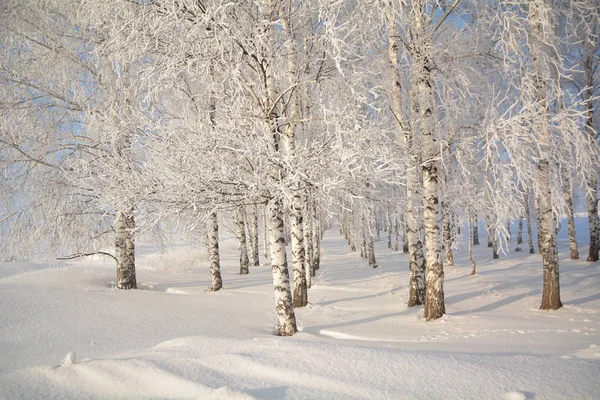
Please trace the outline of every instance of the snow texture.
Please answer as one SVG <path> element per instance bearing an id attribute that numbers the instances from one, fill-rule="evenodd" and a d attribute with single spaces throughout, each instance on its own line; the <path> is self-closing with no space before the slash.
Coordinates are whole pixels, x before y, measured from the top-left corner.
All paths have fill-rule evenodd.
<path id="1" fill-rule="evenodd" d="M 559 235 L 563 308 L 557 311 L 539 311 L 542 269 L 540 255 L 512 252 L 495 261 L 486 246 L 475 246 L 478 274 L 469 277 L 471 268 L 465 249 L 455 251 L 455 266 L 447 268 L 445 286 L 447 315 L 435 322 L 425 322 L 422 307 L 406 308 L 409 291 L 407 255 L 387 249 L 385 241 L 375 243 L 380 268 L 373 270 L 331 228 L 324 236 L 322 264 L 309 295 L 309 306 L 295 310 L 300 331 L 292 337 L 275 337 L 271 270 L 267 267 L 255 267 L 249 275 L 240 276 L 236 238 L 221 239 L 223 291 L 209 292 L 210 280 L 206 256 L 197 256 L 198 262 L 187 271 L 173 272 L 156 260 L 175 266 L 204 250 L 199 245 L 181 246 L 168 257 L 149 246 L 140 246 L 138 261 L 138 290 L 115 290 L 114 266 L 103 260 L 77 260 L 58 267 L 13 263 L 0 265 L 0 399 L 172 398 L 233 399 L 442 399 L 600 399 L 600 293 L 600 265 L 570 260 L 566 231 Z M 578 219 L 581 244 L 585 244 L 585 219 Z"/>

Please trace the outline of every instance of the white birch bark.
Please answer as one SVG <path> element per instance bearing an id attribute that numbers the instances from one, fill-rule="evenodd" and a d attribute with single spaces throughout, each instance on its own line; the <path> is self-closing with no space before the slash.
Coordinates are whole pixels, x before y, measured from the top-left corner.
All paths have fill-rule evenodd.
<path id="1" fill-rule="evenodd" d="M 210 291 L 219 291 L 222 287 L 222 281 L 220 269 L 220 258 L 218 240 L 218 227 L 217 212 L 212 212 L 209 217 L 207 229 L 210 265 L 211 284 Z"/>
<path id="2" fill-rule="evenodd" d="M 592 262 L 597 262 L 600 258 L 600 220 L 598 216 L 598 205 L 597 186 L 598 186 L 596 177 L 593 177 L 588 180 L 588 192 L 586 196 L 588 213 L 588 217 L 590 237 L 589 253 L 588 254 L 587 261 Z"/>
<path id="3" fill-rule="evenodd" d="M 406 232 L 405 236 L 409 254 L 410 290 L 408 303 L 409 307 L 423 304 L 425 297 L 425 264 L 422 251 L 422 244 L 419 239 L 418 190 L 419 182 L 416 170 L 418 164 L 416 160 L 416 141 L 414 137 L 415 132 L 409 130 L 404 116 L 402 104 L 402 91 L 398 59 L 398 51 L 396 23 L 392 2 L 387 2 L 385 10 L 385 14 L 387 30 L 390 85 L 392 105 L 391 109 L 394 117 L 397 136 L 403 140 L 408 153 L 406 159 L 407 182 L 406 193 L 407 199 L 406 222 L 405 226 Z M 361 256 L 363 255 L 361 247 Z"/>
<path id="4" fill-rule="evenodd" d="M 498 246 L 497 233 L 495 228 L 491 227 L 489 233 L 492 244 L 493 258 L 494 259 L 499 259 Z"/>
<path id="5" fill-rule="evenodd" d="M 477 214 L 475 214 L 473 220 L 473 245 L 478 245 L 480 244 L 479 239 L 478 220 Z"/>
<path id="6" fill-rule="evenodd" d="M 418 0 L 413 3 L 415 23 L 415 27 L 418 37 L 418 45 L 414 49 L 415 68 L 417 86 L 419 113 L 421 124 L 422 150 L 422 173 L 425 239 L 426 269 L 425 283 L 426 288 L 424 316 L 426 320 L 432 320 L 440 318 L 445 313 L 444 292 L 443 288 L 444 272 L 440 256 L 441 252 L 438 215 L 439 197 L 439 163 L 440 151 L 434 114 L 434 98 L 430 59 L 431 44 L 430 40 L 426 35 L 426 29 L 424 25 L 426 20 L 426 5 L 424 0 Z"/>
<path id="7" fill-rule="evenodd" d="M 392 249 L 392 220 L 390 207 L 391 207 L 389 203 L 387 204 L 386 213 L 386 229 L 388 238 L 388 242 L 387 245 L 388 249 Z"/>
<path id="8" fill-rule="evenodd" d="M 269 228 L 268 219 L 268 211 L 266 206 L 265 205 L 263 212 L 263 256 L 266 261 L 269 257 L 268 235 Z"/>
<path id="9" fill-rule="evenodd" d="M 443 240 L 445 252 L 445 265 L 450 266 L 454 265 L 454 262 L 452 248 L 452 242 L 451 221 L 447 205 L 443 201 L 442 206 L 442 222 Z"/>
<path id="10" fill-rule="evenodd" d="M 364 212 L 361 205 L 359 209 L 359 213 L 358 217 L 359 221 L 359 236 L 361 245 L 360 246 L 360 257 L 363 258 L 367 258 L 367 246 L 365 232 L 365 219 Z"/>
<path id="11" fill-rule="evenodd" d="M 568 226 L 568 230 L 570 250 L 570 259 L 575 260 L 579 259 L 578 245 L 576 239 L 575 223 L 574 219 L 573 204 L 572 190 L 571 185 L 571 180 L 567 169 L 563 167 L 562 169 L 563 181 L 563 189 L 567 211 Z"/>
<path id="12" fill-rule="evenodd" d="M 305 213 L 304 228 L 304 240 L 306 252 L 305 272 L 305 285 L 307 289 L 311 287 L 312 283 L 312 273 L 314 262 L 313 242 L 314 228 L 314 224 L 315 218 L 311 204 L 310 194 L 306 194 L 304 206 Z M 307 299 L 305 303 L 309 303 Z"/>
<path id="13" fill-rule="evenodd" d="M 251 206 L 250 211 L 250 220 L 248 226 L 249 245 L 250 249 L 249 255 L 250 261 L 250 265 L 255 266 L 259 266 L 260 264 L 259 258 L 258 241 L 258 218 L 256 206 Z"/>
<path id="14" fill-rule="evenodd" d="M 374 247 L 374 241 L 375 237 L 374 230 L 376 230 L 377 222 L 373 215 L 373 208 L 372 205 L 369 209 L 369 227 L 367 235 L 367 256 L 369 267 L 373 268 L 377 268 L 378 266 L 376 262 L 376 257 Z"/>
<path id="15" fill-rule="evenodd" d="M 600 258 L 600 219 L 598 213 L 598 167 L 590 176 L 587 182 L 587 191 L 586 195 L 590 238 L 588 256 L 586 260 L 589 262 L 597 262 Z M 595 136 L 594 123 L 594 103 L 598 101 L 593 99 L 594 78 L 595 72 L 600 65 L 600 63 L 594 61 L 596 57 L 594 45 L 590 44 L 591 40 L 584 40 L 584 47 L 583 68 L 586 84 L 586 88 L 583 93 L 586 104 L 586 121 L 585 128 L 586 134 L 590 141 L 594 141 Z"/>
<path id="16" fill-rule="evenodd" d="M 284 234 L 284 221 L 281 201 L 272 201 L 270 208 L 270 222 L 269 227 L 270 237 L 271 259 L 274 287 L 274 292 L 276 308 L 276 332 L 278 336 L 290 336 L 297 332 L 296 320 L 293 308 L 292 299 L 292 295 L 290 285 Z"/>
<path id="17" fill-rule="evenodd" d="M 348 217 L 348 229 L 349 233 L 348 237 L 348 241 L 351 251 L 355 252 L 356 250 L 355 227 L 355 223 L 354 208 L 354 204 L 350 202 L 349 206 Z"/>
<path id="18" fill-rule="evenodd" d="M 473 258 L 473 222 L 471 218 L 470 213 L 467 214 L 468 232 L 468 249 L 469 259 L 471 263 L 472 267 L 472 269 L 470 275 L 475 275 L 476 273 L 476 264 Z"/>
<path id="19" fill-rule="evenodd" d="M 238 207 L 236 211 L 237 236 L 240 255 L 239 264 L 240 262 L 240 275 L 245 275 L 249 273 L 249 259 L 248 255 L 245 223 L 244 216 L 243 207 Z"/>
<path id="20" fill-rule="evenodd" d="M 548 116 L 550 108 L 547 97 L 547 89 L 544 76 L 544 58 L 550 56 L 544 53 L 541 42 L 544 35 L 542 25 L 544 21 L 549 21 L 548 16 L 542 15 L 549 10 L 545 0 L 529 0 L 529 21 L 532 33 L 530 40 L 530 48 L 533 64 L 535 92 L 538 110 L 534 128 L 537 132 L 541 158 L 538 165 L 538 175 L 539 197 L 540 223 L 538 230 L 540 234 L 540 249 L 543 261 L 543 284 L 541 309 L 556 309 L 561 308 L 558 255 L 554 233 L 554 220 L 551 199 L 550 164 L 548 158 L 550 154 L 550 137 Z"/>
<path id="21" fill-rule="evenodd" d="M 304 222 L 302 206 L 302 200 L 298 193 L 293 196 L 292 223 L 291 232 L 292 238 L 292 261 L 294 281 L 294 290 L 293 303 L 294 307 L 305 307 L 308 303 L 307 291 L 306 270 L 305 241 Z"/>
<path id="22" fill-rule="evenodd" d="M 522 244 L 523 242 L 523 218 L 521 215 L 519 218 L 518 227 L 517 240 L 517 244 Z"/>
<path id="23" fill-rule="evenodd" d="M 137 289 L 135 262 L 135 247 L 133 231 L 135 228 L 135 223 L 132 211 L 126 212 L 118 212 L 117 219 L 115 226 L 115 254 L 117 262 L 117 287 L 120 289 Z"/>
<path id="24" fill-rule="evenodd" d="M 394 251 L 399 251 L 399 220 L 398 222 L 399 217 L 396 212 L 394 215 Z"/>
<path id="25" fill-rule="evenodd" d="M 313 262 L 311 266 L 312 276 L 316 275 L 315 274 L 316 270 L 320 269 L 321 241 L 323 233 L 321 226 L 321 220 L 318 211 L 317 202 L 314 198 L 311 203 L 312 207 L 313 235 Z"/>
<path id="26" fill-rule="evenodd" d="M 528 192 L 526 196 L 525 215 L 527 222 L 527 230 L 528 240 L 529 250 L 530 254 L 534 254 L 535 250 L 533 240 L 533 236 L 531 220 L 530 199 L 530 192 Z"/>

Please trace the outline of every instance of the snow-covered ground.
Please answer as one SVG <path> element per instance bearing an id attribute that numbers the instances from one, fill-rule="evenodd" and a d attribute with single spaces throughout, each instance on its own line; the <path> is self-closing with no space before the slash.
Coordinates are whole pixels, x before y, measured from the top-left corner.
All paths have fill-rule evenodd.
<path id="1" fill-rule="evenodd" d="M 202 246 L 180 245 L 161 252 L 150 246 L 138 246 L 138 291 L 114 290 L 115 267 L 105 260 L 81 260 L 59 266 L 31 263 L 0 263 L 0 399 L 53 399 L 115 398 L 278 399 L 600 399 L 600 264 L 587 262 L 586 220 L 578 220 L 581 261 L 568 261 L 568 244 L 563 231 L 560 236 L 561 291 L 564 308 L 554 312 L 539 311 L 542 269 L 539 255 L 514 251 L 514 237 L 510 252 L 493 261 L 482 231 L 482 245 L 475 247 L 478 275 L 468 276 L 471 268 L 464 249 L 455 252 L 456 266 L 446 268 L 445 287 L 447 315 L 437 322 L 424 322 L 421 308 L 407 309 L 408 279 L 406 255 L 388 250 L 383 237 L 376 245 L 379 268 L 372 271 L 342 240 L 335 229 L 325 232 L 322 267 L 309 294 L 310 306 L 296 311 L 300 332 L 292 337 L 274 337 L 274 300 L 269 266 L 254 267 L 248 276 L 239 276 L 234 239 L 221 241 L 224 291 L 209 293 L 208 267 Z"/>

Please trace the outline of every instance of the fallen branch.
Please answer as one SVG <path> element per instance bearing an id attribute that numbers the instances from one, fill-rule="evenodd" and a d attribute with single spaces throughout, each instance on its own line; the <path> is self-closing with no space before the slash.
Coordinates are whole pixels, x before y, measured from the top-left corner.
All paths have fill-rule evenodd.
<path id="1" fill-rule="evenodd" d="M 95 252 L 91 253 L 77 253 L 72 255 L 60 257 L 57 257 L 57 260 L 71 260 L 77 258 L 96 255 L 103 255 L 108 256 L 115 260 L 115 262 L 119 262 L 118 261 L 115 256 L 109 253 L 105 252 Z"/>

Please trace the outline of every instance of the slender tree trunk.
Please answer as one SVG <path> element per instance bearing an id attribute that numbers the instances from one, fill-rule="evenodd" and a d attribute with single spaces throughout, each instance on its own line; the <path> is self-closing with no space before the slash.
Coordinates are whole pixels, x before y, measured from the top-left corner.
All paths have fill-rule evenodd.
<path id="1" fill-rule="evenodd" d="M 529 15 L 529 20 L 532 32 L 530 43 L 534 74 L 534 83 L 538 110 L 534 128 L 538 135 L 538 145 L 540 149 L 540 160 L 538 166 L 538 179 L 539 195 L 535 197 L 539 200 L 539 217 L 540 223 L 538 227 L 543 263 L 543 285 L 541 309 L 556 309 L 561 308 L 558 255 L 554 233 L 554 222 L 553 218 L 550 169 L 550 146 L 551 138 L 548 118 L 549 110 L 544 63 L 545 59 L 543 52 L 547 50 L 540 44 L 545 36 L 543 24 L 549 20 L 548 15 L 542 15 L 548 12 L 548 7 L 544 0 L 530 0 Z"/>
<path id="2" fill-rule="evenodd" d="M 135 245 L 133 232 L 135 228 L 135 223 L 133 211 L 127 212 L 118 212 L 117 220 L 115 226 L 116 235 L 115 238 L 115 250 L 117 262 L 117 289 L 137 289 L 136 273 L 135 266 Z"/>
<path id="3" fill-rule="evenodd" d="M 529 250 L 530 254 L 534 254 L 535 250 L 533 240 L 533 236 L 531 220 L 530 199 L 530 193 L 529 190 L 526 196 L 526 203 L 525 208 L 527 223 L 527 229 Z"/>
<path id="4" fill-rule="evenodd" d="M 367 255 L 369 267 L 373 268 L 377 268 L 378 266 L 376 262 L 375 252 L 374 247 L 374 232 L 377 228 L 377 219 L 374 219 L 373 212 L 373 207 L 369 207 L 369 231 L 367 234 Z"/>
<path id="5" fill-rule="evenodd" d="M 586 83 L 586 88 L 583 92 L 584 100 L 586 100 L 586 117 L 585 130 L 587 138 L 594 144 L 596 136 L 596 131 L 594 127 L 595 106 L 599 100 L 593 98 L 594 79 L 599 66 L 597 60 L 597 38 L 593 37 L 593 31 L 589 31 L 586 35 L 583 45 L 583 70 Z M 600 219 L 598 215 L 598 166 L 595 167 L 587 181 L 587 192 L 586 196 L 590 237 L 589 251 L 587 259 L 588 262 L 597 262 L 600 258 Z M 598 32 L 598 22 L 595 20 L 595 31 Z"/>
<path id="6" fill-rule="evenodd" d="M 251 208 L 249 228 L 248 231 L 249 235 L 250 253 L 250 265 L 255 266 L 260 266 L 259 258 L 258 241 L 258 217 L 257 213 L 256 206 L 252 206 Z"/>
<path id="7" fill-rule="evenodd" d="M 517 244 L 522 244 L 523 242 L 523 217 L 521 216 L 520 215 L 518 225 Z"/>
<path id="8" fill-rule="evenodd" d="M 478 245 L 480 244 L 479 240 L 478 223 L 478 219 L 477 214 L 474 215 L 473 228 L 473 245 Z"/>
<path id="9" fill-rule="evenodd" d="M 348 219 L 348 223 L 349 237 L 348 241 L 351 251 L 355 252 L 356 250 L 355 236 L 354 215 L 354 206 L 351 202 L 349 205 Z"/>
<path id="10" fill-rule="evenodd" d="M 467 216 L 468 226 L 468 249 L 469 259 L 471 263 L 472 267 L 472 269 L 470 275 L 475 275 L 476 273 L 476 264 L 473 258 L 473 223 L 469 212 Z"/>
<path id="11" fill-rule="evenodd" d="M 218 226 L 217 213 L 214 212 L 210 214 L 208 221 L 208 240 L 210 264 L 211 285 L 210 290 L 213 291 L 219 291 L 222 287 L 222 281 L 220 269 L 220 259 L 218 239 Z"/>
<path id="12" fill-rule="evenodd" d="M 406 215 L 403 215 L 402 228 L 402 250 L 404 254 L 408 254 L 409 252 L 408 236 L 407 232 L 407 228 Z M 423 262 L 424 264 L 424 260 L 423 258 Z"/>
<path id="13" fill-rule="evenodd" d="M 267 207 L 265 207 L 263 211 L 263 255 L 266 261 L 268 258 L 269 249 L 268 244 L 268 231 L 269 233 L 268 216 Z"/>
<path id="14" fill-rule="evenodd" d="M 394 251 L 398 251 L 399 249 L 399 227 L 398 216 L 396 213 L 394 216 Z"/>
<path id="15" fill-rule="evenodd" d="M 537 236 L 538 248 L 541 254 L 542 250 L 542 246 L 541 242 L 542 238 L 542 231 L 544 228 L 542 221 L 542 215 L 540 207 L 540 201 L 539 196 L 535 195 L 534 198 L 534 207 L 536 215 L 537 227 Z"/>
<path id="16" fill-rule="evenodd" d="M 359 210 L 359 237 L 361 242 L 360 253 L 360 257 L 363 258 L 367 258 L 367 245 L 365 233 L 365 219 L 364 212 L 361 205 L 361 207 Z"/>
<path id="17" fill-rule="evenodd" d="M 320 255 L 322 234 L 321 223 L 318 212 L 317 203 L 314 198 L 311 202 L 312 207 L 313 225 L 313 241 L 312 239 L 313 247 L 313 252 L 312 275 L 314 276 L 316 270 L 320 269 Z"/>
<path id="18" fill-rule="evenodd" d="M 438 211 L 439 199 L 438 194 L 440 177 L 438 171 L 440 148 L 436 131 L 436 125 L 434 113 L 434 102 L 433 81 L 431 75 L 430 55 L 431 47 L 430 39 L 426 36 L 424 24 L 427 20 L 425 0 L 417 0 L 412 6 L 416 8 L 415 17 L 415 26 L 420 41 L 418 47 L 414 49 L 416 62 L 418 102 L 421 124 L 423 157 L 422 170 L 425 241 L 426 252 L 426 275 L 425 280 L 426 290 L 424 316 L 426 320 L 432 320 L 440 318 L 445 313 L 444 292 L 443 288 L 444 272 L 440 255 L 441 251 L 439 229 Z"/>
<path id="19" fill-rule="evenodd" d="M 489 225 L 487 224 L 486 223 L 487 239 L 487 246 L 488 248 L 492 248 L 493 246 L 493 241 L 491 229 Z"/>
<path id="20" fill-rule="evenodd" d="M 240 275 L 245 275 L 249 273 L 249 257 L 248 257 L 246 233 L 244 216 L 243 207 L 238 207 L 236 211 L 237 236 L 239 249 L 240 253 Z"/>
<path id="21" fill-rule="evenodd" d="M 445 265 L 450 266 L 454 265 L 452 247 L 452 237 L 450 217 L 448 208 L 446 204 L 442 201 L 442 211 L 443 215 L 442 219 L 443 235 L 443 240 L 445 251 Z"/>
<path id="22" fill-rule="evenodd" d="M 292 253 L 292 260 L 294 280 L 294 294 L 293 301 L 294 307 L 305 307 L 308 303 L 307 286 L 306 277 L 305 250 L 304 241 L 305 237 L 302 207 L 303 206 L 301 196 L 297 193 L 293 196 L 292 223 L 291 231 Z"/>
<path id="23" fill-rule="evenodd" d="M 560 297 L 560 290 L 558 256 L 554 234 L 553 225 L 554 220 L 552 213 L 550 185 L 550 168 L 547 160 L 542 160 L 539 165 L 539 171 L 541 198 L 540 196 L 541 226 L 538 230 L 541 237 L 541 246 L 540 250 L 543 260 L 543 285 L 541 309 L 550 309 L 555 310 L 562 307 L 562 303 Z"/>
<path id="24" fill-rule="evenodd" d="M 311 281 L 313 265 L 314 265 L 314 257 L 313 242 L 314 226 L 315 216 L 313 212 L 312 202 L 310 198 L 310 194 L 306 194 L 304 201 L 305 218 L 304 223 L 304 239 L 306 254 L 305 271 L 306 288 L 310 288 L 312 283 Z M 308 303 L 308 299 L 307 297 L 306 303 Z"/>
<path id="25" fill-rule="evenodd" d="M 270 209 L 270 221 L 269 225 L 271 256 L 272 269 L 274 285 L 274 290 L 276 309 L 276 331 L 278 336 L 292 336 L 297 330 L 295 316 L 292 303 L 292 295 L 290 285 L 286 251 L 284 237 L 284 223 L 281 199 L 271 202 Z"/>
<path id="26" fill-rule="evenodd" d="M 495 228 L 490 228 L 490 233 L 492 244 L 493 255 L 493 259 L 499 259 L 498 246 L 498 242 L 497 233 Z"/>
<path id="27" fill-rule="evenodd" d="M 593 177 L 588 180 L 588 192 L 586 196 L 588 212 L 588 217 L 590 237 L 589 253 L 587 259 L 588 262 L 595 262 L 599 260 L 600 254 L 600 220 L 598 214 L 597 177 Z"/>
<path id="28" fill-rule="evenodd" d="M 391 214 L 390 205 L 388 202 L 387 206 L 386 223 L 386 229 L 388 237 L 388 246 L 387 244 L 388 249 L 392 249 L 392 225 Z"/>
<path id="29" fill-rule="evenodd" d="M 563 188 L 567 210 L 568 225 L 568 229 L 570 248 L 570 259 L 575 260 L 579 259 L 578 245 L 576 239 L 575 223 L 574 219 L 573 204 L 572 192 L 571 185 L 571 180 L 568 173 L 567 169 L 563 167 L 562 169 L 563 179 Z"/>
<path id="30" fill-rule="evenodd" d="M 374 213 L 370 213 L 371 215 L 369 223 L 370 227 L 374 227 L 375 237 L 375 241 L 379 242 L 380 241 L 381 241 L 380 233 L 382 228 L 381 221 L 381 215 L 380 210 L 378 206 L 376 206 L 375 209 Z M 374 225 L 372 222 L 373 218 L 374 220 Z M 370 231 L 373 232 L 372 228 Z"/>

